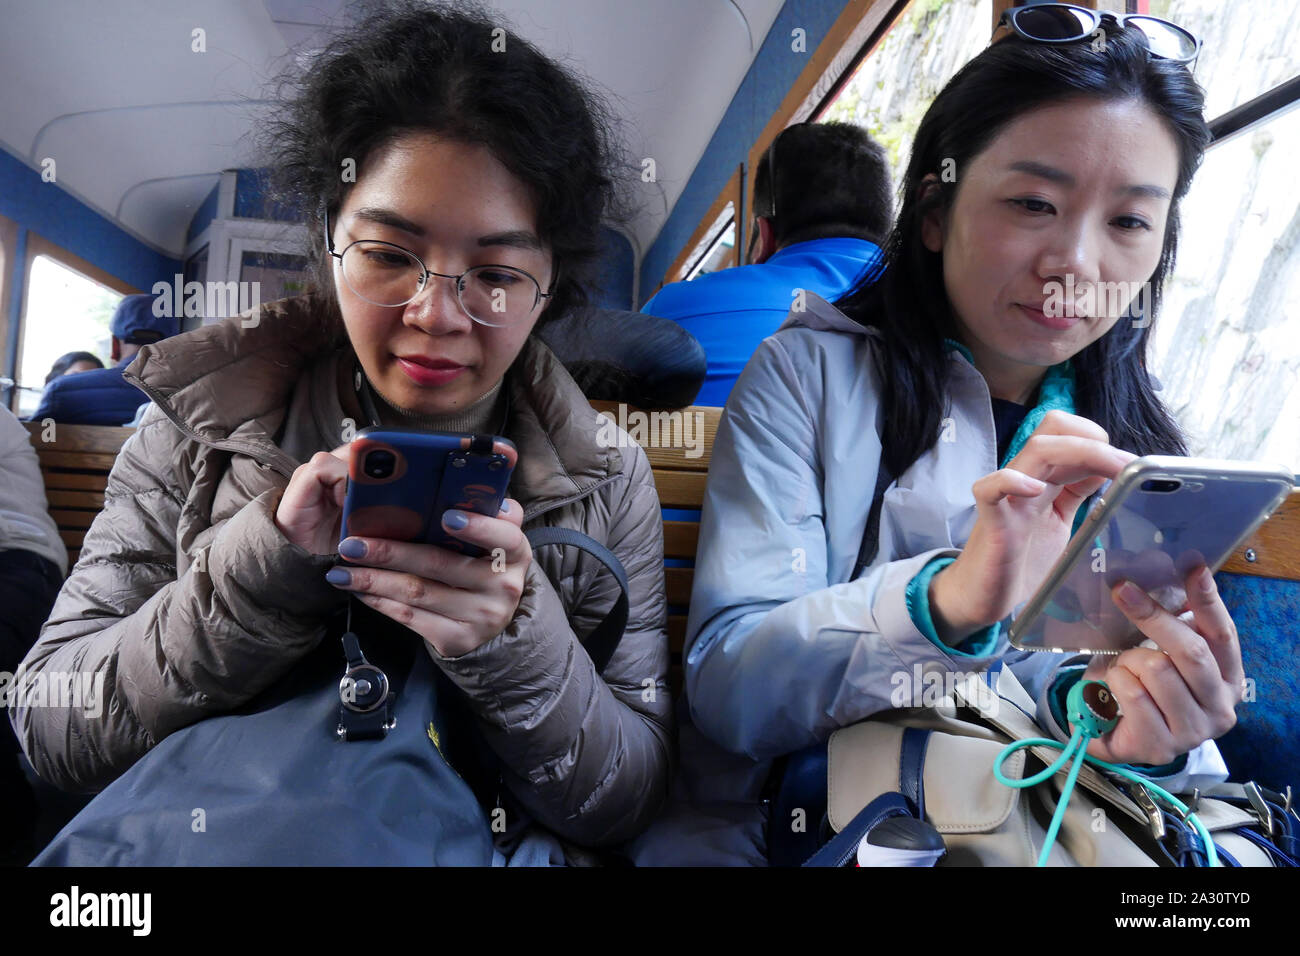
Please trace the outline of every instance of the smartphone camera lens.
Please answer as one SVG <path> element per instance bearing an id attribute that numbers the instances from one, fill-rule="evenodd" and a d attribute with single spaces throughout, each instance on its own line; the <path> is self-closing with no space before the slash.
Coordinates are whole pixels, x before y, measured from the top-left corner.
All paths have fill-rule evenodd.
<path id="1" fill-rule="evenodd" d="M 1181 486 L 1181 481 L 1174 479 L 1148 479 L 1142 483 L 1141 490 L 1145 492 L 1162 493 L 1169 493 L 1175 491 Z"/>
<path id="2" fill-rule="evenodd" d="M 363 471 L 369 477 L 377 480 L 391 477 L 395 469 L 396 457 L 392 452 L 381 450 L 374 450 L 367 455 L 364 464 Z"/>

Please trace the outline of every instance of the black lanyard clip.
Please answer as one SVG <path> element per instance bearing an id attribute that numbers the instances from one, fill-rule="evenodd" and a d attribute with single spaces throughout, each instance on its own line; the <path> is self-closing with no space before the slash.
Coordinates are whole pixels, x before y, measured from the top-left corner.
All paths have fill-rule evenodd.
<path id="1" fill-rule="evenodd" d="M 359 639 L 350 627 L 351 607 L 349 603 L 349 626 L 342 639 L 347 665 L 339 684 L 340 706 L 336 734 L 342 740 L 382 739 L 397 724 L 391 710 L 394 698 L 388 677 L 382 669 L 366 660 L 361 650 Z"/>

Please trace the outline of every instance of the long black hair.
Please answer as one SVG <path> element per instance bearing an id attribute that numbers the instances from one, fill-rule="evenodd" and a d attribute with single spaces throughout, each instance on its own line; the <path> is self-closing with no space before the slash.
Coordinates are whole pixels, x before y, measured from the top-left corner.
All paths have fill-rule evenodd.
<path id="1" fill-rule="evenodd" d="M 358 24 L 341 33 L 302 70 L 295 70 L 280 79 L 285 109 L 263 129 L 264 148 L 271 158 L 273 180 L 279 198 L 293 204 L 308 222 L 315 289 L 333 309 L 335 337 L 344 336 L 333 290 L 331 258 L 326 254 L 321 211 L 328 210 L 332 220 L 371 155 L 404 134 L 426 132 L 484 147 L 527 187 L 536 204 L 540 237 L 551 251 L 558 279 L 543 322 L 585 302 L 599 257 L 601 220 L 621 218 L 625 199 L 615 186 L 616 172 L 625 162 L 616 144 L 614 120 L 601 95 L 472 3 L 451 4 L 388 0 Z M 350 181 L 341 174 L 350 159 L 355 172 Z"/>
<path id="2" fill-rule="evenodd" d="M 930 252 L 922 242 L 922 222 L 929 212 L 950 209 L 963 172 L 1008 124 L 1026 112 L 1059 100 L 1083 96 L 1101 100 L 1140 99 L 1162 118 L 1178 147 L 1178 170 L 1159 263 L 1150 280 L 1150 295 L 1137 297 L 1127 316 L 1073 358 L 1076 412 L 1104 427 L 1113 445 L 1138 454 L 1187 454 L 1183 433 L 1158 398 L 1146 364 L 1147 349 L 1164 282 L 1173 269 L 1179 223 L 1178 206 L 1211 138 L 1203 116 L 1204 94 L 1184 66 L 1150 56 L 1143 41 L 1127 30 L 1110 35 L 1098 50 L 1086 42 L 1058 45 L 1037 44 L 1012 36 L 991 45 L 962 68 L 936 97 L 919 125 L 901 190 L 901 208 L 878 265 L 836 304 L 847 315 L 879 332 L 883 347 L 876 351 L 883 390 L 881 415 L 891 437 L 885 448 L 885 462 L 895 476 L 901 474 L 937 442 L 947 401 L 949 366 L 942 340 L 956 336 L 954 319 L 943 281 L 942 254 Z M 954 161 L 959 182 L 944 181 L 945 160 Z M 937 188 L 921 190 L 927 175 L 938 177 Z"/>

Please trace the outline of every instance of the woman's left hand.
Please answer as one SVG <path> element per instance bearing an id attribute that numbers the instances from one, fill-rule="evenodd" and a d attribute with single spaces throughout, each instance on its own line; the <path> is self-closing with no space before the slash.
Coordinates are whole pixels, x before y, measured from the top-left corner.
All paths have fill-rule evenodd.
<path id="1" fill-rule="evenodd" d="M 1117 585 L 1111 592 L 1117 606 L 1158 649 L 1137 646 L 1117 655 L 1095 655 L 1084 673 L 1084 679 L 1105 681 L 1120 705 L 1121 718 L 1112 732 L 1090 742 L 1087 753 L 1099 759 L 1116 763 L 1166 764 L 1208 740 L 1220 737 L 1236 724 L 1235 706 L 1243 699 L 1244 675 L 1237 630 L 1218 593 L 1214 579 L 1206 567 L 1192 571 L 1185 580 L 1188 612 L 1177 618 L 1130 582 Z M 1121 591 L 1133 586 L 1136 600 L 1127 604 Z"/>
<path id="2" fill-rule="evenodd" d="M 442 526 L 451 536 L 484 549 L 483 557 L 469 557 L 436 545 L 367 537 L 350 537 L 340 544 L 340 555 L 355 566 L 331 569 L 330 575 L 344 569 L 351 580 L 335 585 L 356 595 L 359 600 L 422 636 L 443 657 L 460 657 L 485 643 L 505 629 L 517 611 L 532 553 L 521 527 L 523 509 L 516 500 L 506 499 L 504 509 L 496 518 L 465 511 L 449 510 L 443 514 Z M 350 555 L 349 541 L 365 544 L 364 554 Z M 467 521 L 457 529 L 458 515 Z"/>

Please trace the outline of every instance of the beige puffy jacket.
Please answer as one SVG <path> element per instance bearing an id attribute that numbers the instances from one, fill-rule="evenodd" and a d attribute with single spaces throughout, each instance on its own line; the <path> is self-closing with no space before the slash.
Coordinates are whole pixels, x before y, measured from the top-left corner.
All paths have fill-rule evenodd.
<path id="1" fill-rule="evenodd" d="M 25 668 L 35 672 L 103 672 L 106 699 L 100 717 L 87 717 L 81 708 L 15 708 L 11 719 L 30 761 L 44 778 L 68 790 L 99 791 L 170 732 L 240 706 L 280 678 L 318 644 L 346 596 L 323 580 L 333 555 L 313 555 L 286 540 L 272 521 L 297 461 L 274 443 L 291 414 L 324 416 L 339 408 L 338 391 L 319 386 L 309 402 L 291 401 L 297 381 L 320 355 L 325 326 L 311 297 L 264 305 L 256 326 L 244 328 L 239 317 L 143 348 L 124 374 L 155 402 L 116 459 L 104 503 Z M 557 525 L 576 529 L 609 546 L 626 568 L 631 591 L 628 629 L 601 679 L 574 633 L 587 634 L 615 602 L 618 584 L 596 559 L 573 548 L 545 547 L 536 552 L 515 618 L 504 632 L 463 657 L 434 660 L 465 694 L 484 738 L 500 760 L 505 785 L 535 818 L 565 838 L 591 846 L 624 840 L 647 824 L 667 794 L 672 758 L 661 518 L 649 462 L 640 447 L 604 448 L 596 441 L 600 420 L 551 351 L 530 336 L 508 375 L 511 413 L 505 432 L 520 452 L 509 493 L 524 505 L 524 528 Z"/>

